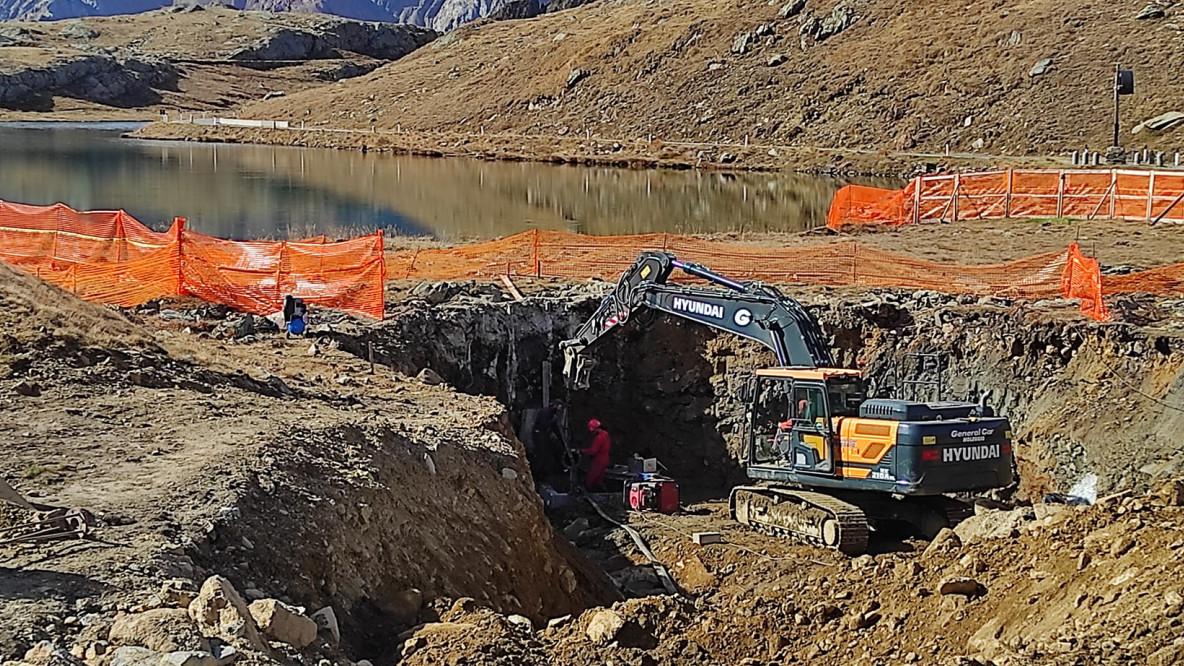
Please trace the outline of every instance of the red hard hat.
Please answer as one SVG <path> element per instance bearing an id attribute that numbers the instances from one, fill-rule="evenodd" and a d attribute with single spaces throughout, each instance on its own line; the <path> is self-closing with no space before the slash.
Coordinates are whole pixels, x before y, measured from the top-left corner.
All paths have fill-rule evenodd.
<path id="1" fill-rule="evenodd" d="M 589 432 L 593 432 L 601 427 L 601 422 L 597 419 L 594 418 L 589 420 L 587 424 L 587 428 Z"/>

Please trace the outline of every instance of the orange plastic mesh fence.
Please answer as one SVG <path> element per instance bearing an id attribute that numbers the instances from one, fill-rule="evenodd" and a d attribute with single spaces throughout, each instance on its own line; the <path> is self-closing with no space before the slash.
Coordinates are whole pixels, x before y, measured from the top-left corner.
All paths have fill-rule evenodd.
<path id="1" fill-rule="evenodd" d="M 133 306 L 157 298 L 190 294 L 258 315 L 280 311 L 284 294 L 292 294 L 312 303 L 378 319 L 383 318 L 383 287 L 386 266 L 381 232 L 337 243 L 328 243 L 323 236 L 297 242 L 233 242 L 188 231 L 179 217 L 167 233 L 156 233 L 122 211 L 79 212 L 62 205 L 40 207 L 0 202 L 0 258 L 86 299 L 114 305 Z"/>
<path id="2" fill-rule="evenodd" d="M 834 196 L 828 215 L 828 227 L 837 228 L 847 224 L 900 224 L 904 216 L 904 191 L 884 189 L 866 186 L 849 185 L 840 189 Z"/>
<path id="3" fill-rule="evenodd" d="M 1082 256 L 1076 245 L 1066 250 L 995 265 L 955 265 L 922 260 L 862 246 L 854 242 L 812 246 L 773 247 L 710 241 L 689 237 L 663 234 L 605 237 L 593 237 L 561 232 L 531 231 L 495 241 L 456 248 L 411 251 L 388 254 L 388 276 L 394 279 L 459 279 L 513 275 L 614 280 L 635 262 L 637 254 L 645 250 L 666 250 L 686 261 L 702 263 L 735 279 L 790 284 L 905 288 L 1035 299 L 1063 297 L 1080 300 L 1083 313 L 1100 320 L 1109 318 L 1101 298 L 1101 278 L 1097 263 Z"/>
<path id="4" fill-rule="evenodd" d="M 1025 217 L 1156 219 L 1173 222 L 1184 222 L 1184 175 L 1159 171 L 1115 170 L 1006 170 L 986 172 L 926 175 L 915 178 L 902 190 L 885 190 L 854 185 L 841 188 L 834 197 L 828 216 L 828 227 L 836 229 L 849 225 L 897 225 L 928 222 Z"/>
<path id="5" fill-rule="evenodd" d="M 477 245 L 384 254 L 381 233 L 330 244 L 323 237 L 297 242 L 236 242 L 187 231 L 179 218 L 167 233 L 153 232 L 123 212 L 78 213 L 64 206 L 36 207 L 0 203 L 0 257 L 87 299 L 127 307 L 155 298 L 190 294 L 262 315 L 280 310 L 283 294 L 296 294 L 313 303 L 375 318 L 383 315 L 383 283 L 386 278 L 457 279 L 517 275 L 615 280 L 643 250 L 667 250 L 688 261 L 706 264 L 736 279 L 792 284 L 906 288 L 1022 298 L 1066 297 L 1079 300 L 1084 313 L 1099 320 L 1108 319 L 1102 289 L 1178 288 L 1184 281 L 1184 266 L 1102 280 L 1096 261 L 1082 256 L 1076 245 L 1065 250 L 994 265 L 956 265 L 921 260 L 866 247 L 853 242 L 813 246 L 774 247 L 712 241 L 667 234 L 603 237 L 537 230 Z M 983 195 L 972 204 L 985 215 L 998 208 L 998 175 L 982 178 Z M 949 182 L 935 179 L 910 196 L 923 199 Z M 853 196 L 851 207 L 893 198 L 873 193 Z"/>

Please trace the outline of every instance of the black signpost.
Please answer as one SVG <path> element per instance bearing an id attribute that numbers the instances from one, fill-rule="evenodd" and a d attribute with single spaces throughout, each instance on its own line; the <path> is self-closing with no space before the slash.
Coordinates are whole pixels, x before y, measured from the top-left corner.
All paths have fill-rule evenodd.
<path id="1" fill-rule="evenodd" d="M 1107 161 L 1111 163 L 1125 163 L 1125 153 L 1122 149 L 1119 142 L 1120 129 L 1119 110 L 1119 96 L 1134 94 L 1134 79 L 1133 70 L 1121 68 L 1121 65 L 1116 63 L 1114 73 L 1113 89 L 1114 105 L 1113 132 L 1113 144 L 1107 152 Z"/>

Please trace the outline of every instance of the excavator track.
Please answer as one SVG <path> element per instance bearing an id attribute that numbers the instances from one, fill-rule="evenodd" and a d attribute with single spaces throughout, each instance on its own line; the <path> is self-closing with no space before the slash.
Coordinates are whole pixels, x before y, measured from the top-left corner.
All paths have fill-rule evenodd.
<path id="1" fill-rule="evenodd" d="M 859 555 L 866 551 L 869 527 L 865 513 L 858 507 L 825 494 L 784 488 L 751 486 L 741 486 L 732 490 L 730 501 L 732 518 L 761 532 L 774 536 L 783 537 L 837 550 L 849 555 Z"/>

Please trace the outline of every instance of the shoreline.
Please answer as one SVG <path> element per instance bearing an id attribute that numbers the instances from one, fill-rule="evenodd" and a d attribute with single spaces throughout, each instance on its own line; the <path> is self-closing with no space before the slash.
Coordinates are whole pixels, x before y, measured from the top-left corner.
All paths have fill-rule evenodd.
<path id="1" fill-rule="evenodd" d="M 1064 165 L 1064 161 L 1049 157 L 997 156 L 961 154 L 891 153 L 868 150 L 782 146 L 649 141 L 591 137 L 423 132 L 415 130 L 369 132 L 328 127 L 277 129 L 251 128 L 154 122 L 123 136 L 136 139 L 286 146 L 392 153 L 432 157 L 460 157 L 490 161 L 530 162 L 643 169 L 781 172 L 828 176 L 909 177 L 916 174 L 989 167 L 1050 167 Z"/>

